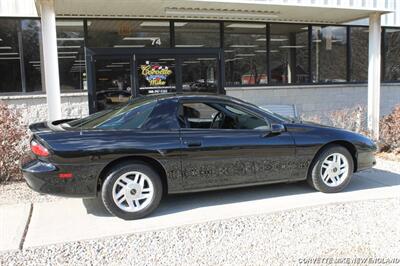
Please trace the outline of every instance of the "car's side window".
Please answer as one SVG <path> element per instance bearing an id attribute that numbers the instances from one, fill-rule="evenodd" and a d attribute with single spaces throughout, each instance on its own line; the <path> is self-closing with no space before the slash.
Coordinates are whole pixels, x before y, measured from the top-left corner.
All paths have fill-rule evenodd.
<path id="1" fill-rule="evenodd" d="M 183 127 L 190 128 L 211 128 L 214 116 L 218 113 L 218 110 L 204 103 L 185 103 L 181 105 L 180 112 L 180 120 Z"/>
<path id="2" fill-rule="evenodd" d="M 180 106 L 179 119 L 182 127 L 196 129 L 202 129 L 206 128 L 213 129 L 257 129 L 264 130 L 269 128 L 269 126 L 265 119 L 233 105 L 224 103 L 208 102 L 198 102 L 184 103 Z"/>

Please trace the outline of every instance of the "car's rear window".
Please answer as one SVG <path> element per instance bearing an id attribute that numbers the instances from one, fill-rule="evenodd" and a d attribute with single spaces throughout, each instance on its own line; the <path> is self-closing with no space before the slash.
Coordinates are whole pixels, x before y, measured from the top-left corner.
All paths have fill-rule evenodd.
<path id="1" fill-rule="evenodd" d="M 154 108 L 157 103 L 157 99 L 144 97 L 135 100 L 121 107 L 113 109 L 101 111 L 84 118 L 75 120 L 62 124 L 61 126 L 67 129 L 69 128 L 90 129 L 137 129 L 142 127 L 149 117 Z"/>

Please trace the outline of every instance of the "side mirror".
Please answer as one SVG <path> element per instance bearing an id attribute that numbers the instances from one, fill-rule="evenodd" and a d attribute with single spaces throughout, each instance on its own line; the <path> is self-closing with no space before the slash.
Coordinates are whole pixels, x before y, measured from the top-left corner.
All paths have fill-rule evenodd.
<path id="1" fill-rule="evenodd" d="M 282 124 L 272 124 L 271 127 L 270 133 L 275 135 L 278 134 L 279 134 L 285 131 L 286 130 L 284 125 Z"/>

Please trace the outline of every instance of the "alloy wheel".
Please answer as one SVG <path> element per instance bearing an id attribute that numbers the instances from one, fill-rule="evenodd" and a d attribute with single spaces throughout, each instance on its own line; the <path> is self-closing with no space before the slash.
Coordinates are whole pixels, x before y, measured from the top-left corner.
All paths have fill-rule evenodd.
<path id="1" fill-rule="evenodd" d="M 112 192 L 113 199 L 116 205 L 122 210 L 128 212 L 137 212 L 142 210 L 148 206 L 151 202 L 154 196 L 154 187 L 152 182 L 148 176 L 143 173 L 135 171 L 131 171 L 124 174 L 119 177 L 114 184 Z"/>
<path id="2" fill-rule="evenodd" d="M 324 183 L 330 187 L 336 187 L 342 184 L 348 176 L 349 172 L 349 163 L 347 159 L 343 154 L 339 153 L 333 153 L 326 157 L 322 164 L 320 174 Z"/>

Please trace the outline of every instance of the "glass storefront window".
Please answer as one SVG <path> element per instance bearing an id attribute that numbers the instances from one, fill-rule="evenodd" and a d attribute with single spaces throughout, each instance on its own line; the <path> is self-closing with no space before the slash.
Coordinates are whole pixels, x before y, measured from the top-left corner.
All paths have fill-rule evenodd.
<path id="1" fill-rule="evenodd" d="M 309 75 L 308 58 L 308 25 L 284 24 L 270 24 L 270 30 L 271 34 L 270 41 L 270 65 L 271 73 L 270 84 L 296 84 L 307 83 Z"/>
<path id="2" fill-rule="evenodd" d="M 57 20 L 56 23 L 58 56 L 61 91 L 73 91 L 86 89 L 86 80 L 84 50 L 84 39 L 83 20 Z"/>
<path id="3" fill-rule="evenodd" d="M 312 74 L 314 83 L 325 83 L 346 82 L 347 56 L 347 40 L 346 27 L 326 26 L 312 26 L 312 33 Z"/>
<path id="4" fill-rule="evenodd" d="M 92 20 L 88 20 L 88 39 L 87 43 L 88 47 L 103 47 L 126 48 L 160 47 L 167 48 L 165 47 L 170 47 L 170 21 L 124 20 L 110 20 L 94 19 Z"/>
<path id="5" fill-rule="evenodd" d="M 385 74 L 384 79 L 386 81 L 400 81 L 400 51 L 399 47 L 400 41 L 400 29 L 396 28 L 385 28 L 384 43 L 385 44 L 384 51 L 385 60 L 384 71 Z"/>
<path id="6" fill-rule="evenodd" d="M 266 23 L 253 23 L 255 24 L 233 22 L 231 23 L 224 23 L 224 46 L 225 68 L 225 78 L 226 86 L 249 85 L 267 84 L 268 80 L 266 68 L 267 64 L 266 59 Z"/>
<path id="7" fill-rule="evenodd" d="M 129 57 L 107 57 L 105 58 L 95 58 L 96 79 L 95 82 L 95 95 L 97 103 L 96 109 L 99 111 L 112 108 L 119 104 L 126 102 L 131 98 L 130 60 Z"/>
<path id="8" fill-rule="evenodd" d="M 218 69 L 217 58 L 213 57 L 203 56 L 197 56 L 193 57 L 184 57 L 182 64 L 182 88 L 183 92 L 196 92 L 217 93 L 218 89 Z"/>
<path id="9" fill-rule="evenodd" d="M 175 47 L 193 48 L 202 47 L 220 47 L 220 23 L 198 22 L 174 22 L 175 36 Z"/>
<path id="10" fill-rule="evenodd" d="M 369 36 L 368 27 L 350 27 L 351 49 L 351 81 L 362 82 L 367 82 L 368 78 L 368 56 Z"/>
<path id="11" fill-rule="evenodd" d="M 22 38 L 24 59 L 26 87 L 26 92 L 37 91 L 42 91 L 41 76 L 40 48 L 39 40 L 40 26 L 40 20 L 22 20 L 21 22 Z"/>
<path id="12" fill-rule="evenodd" d="M 21 78 L 20 65 L 20 49 L 18 37 L 19 20 L 13 19 L 1 19 L 0 26 L 0 71 L 1 75 L 0 82 L 0 93 L 7 92 L 22 92 Z"/>

